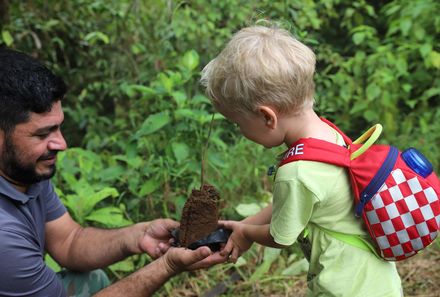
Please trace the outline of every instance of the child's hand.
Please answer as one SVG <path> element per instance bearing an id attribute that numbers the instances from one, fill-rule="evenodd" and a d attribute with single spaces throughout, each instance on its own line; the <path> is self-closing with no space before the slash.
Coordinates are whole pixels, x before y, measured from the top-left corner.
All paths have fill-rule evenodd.
<path id="1" fill-rule="evenodd" d="M 220 255 L 225 256 L 229 255 L 229 261 L 235 263 L 240 256 L 252 246 L 253 241 L 247 239 L 245 235 L 246 229 L 248 225 L 247 224 L 235 221 L 219 221 L 219 225 L 227 229 L 233 230 L 224 248 L 220 251 Z"/>

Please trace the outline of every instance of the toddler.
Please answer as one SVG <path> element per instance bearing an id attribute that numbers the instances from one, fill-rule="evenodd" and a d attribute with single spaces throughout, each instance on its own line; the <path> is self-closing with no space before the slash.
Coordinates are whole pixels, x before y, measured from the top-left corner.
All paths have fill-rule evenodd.
<path id="1" fill-rule="evenodd" d="M 394 263 L 381 260 L 373 253 L 345 243 L 333 237 L 329 232 L 336 232 L 368 237 L 362 226 L 362 221 L 354 216 L 354 203 L 348 174 L 344 168 L 316 161 L 299 161 L 286 164 L 277 170 L 273 190 L 273 203 L 258 213 L 239 222 L 231 221 L 222 221 L 223 227 L 234 230 L 223 251 L 223 255 L 229 254 L 233 262 L 255 242 L 265 246 L 283 248 L 291 245 L 298 240 L 309 262 L 308 282 L 309 296 L 327 296 L 368 297 L 401 296 L 401 282 Z M 201 81 L 215 108 L 228 119 L 239 126 L 241 133 L 247 138 L 267 148 L 284 145 L 288 148 L 299 139 L 312 137 L 344 146 L 342 136 L 320 119 L 313 109 L 314 99 L 315 54 L 309 48 L 297 40 L 287 30 L 262 26 L 251 26 L 237 32 L 219 55 L 203 69 Z"/>

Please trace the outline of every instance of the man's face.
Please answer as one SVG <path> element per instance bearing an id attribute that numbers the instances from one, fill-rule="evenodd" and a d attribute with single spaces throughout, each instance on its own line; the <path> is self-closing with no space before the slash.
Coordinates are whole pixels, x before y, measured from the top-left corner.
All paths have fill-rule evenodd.
<path id="1" fill-rule="evenodd" d="M 17 125 L 9 134 L 0 133 L 0 175 L 13 182 L 18 184 L 27 185 L 51 178 L 55 173 L 55 165 L 57 153 L 66 149 L 67 145 L 60 130 L 64 117 L 60 101 L 57 101 L 52 107 L 51 111 L 42 114 L 32 113 L 30 115 L 29 121 Z"/>

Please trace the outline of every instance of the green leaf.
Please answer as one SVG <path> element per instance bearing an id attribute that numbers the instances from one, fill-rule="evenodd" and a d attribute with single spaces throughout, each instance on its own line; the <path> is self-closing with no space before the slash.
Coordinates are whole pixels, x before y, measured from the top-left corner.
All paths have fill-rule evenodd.
<path id="1" fill-rule="evenodd" d="M 96 32 L 91 32 L 87 34 L 84 38 L 84 41 L 86 41 L 90 43 L 92 45 L 96 44 L 98 41 L 102 41 L 103 43 L 108 44 L 110 40 L 108 36 L 104 33 L 103 32 L 95 31 Z"/>
<path id="2" fill-rule="evenodd" d="M 350 113 L 351 114 L 356 114 L 367 109 L 368 107 L 368 102 L 366 101 L 362 101 L 358 102 L 351 108 Z"/>
<path id="3" fill-rule="evenodd" d="M 367 121 L 372 122 L 376 121 L 378 117 L 377 111 L 370 110 L 366 110 L 368 111 L 365 111 L 363 117 L 364 115 L 364 117 Z"/>
<path id="4" fill-rule="evenodd" d="M 264 251 L 263 261 L 268 261 L 272 263 L 274 261 L 280 256 L 281 250 L 282 249 L 276 248 L 266 247 L 265 246 Z"/>
<path id="5" fill-rule="evenodd" d="M 364 32 L 358 32 L 354 33 L 352 37 L 354 44 L 358 45 L 360 44 L 364 41 L 365 37 L 366 36 Z"/>
<path id="6" fill-rule="evenodd" d="M 88 221 L 91 221 L 99 223 L 109 227 L 118 227 L 127 225 L 131 224 L 131 222 L 125 219 L 124 220 L 123 214 L 121 209 L 114 207 L 105 207 L 93 211 L 87 216 L 84 218 Z"/>
<path id="7" fill-rule="evenodd" d="M 280 255 L 281 249 L 272 248 L 268 247 L 264 247 L 264 252 L 263 261 L 261 265 L 257 267 L 256 271 L 251 275 L 250 280 L 251 282 L 254 281 L 261 279 L 264 274 L 268 272 L 272 264 Z"/>
<path id="8" fill-rule="evenodd" d="M 140 43 L 136 43 L 131 46 L 131 52 L 135 55 L 142 54 L 140 53 L 145 53 L 146 51 L 146 49 L 144 45 Z"/>
<path id="9" fill-rule="evenodd" d="M 142 85 L 136 84 L 132 84 L 126 85 L 128 84 L 124 84 L 121 86 L 121 90 L 131 98 L 132 98 L 139 94 L 143 95 L 143 97 L 149 98 L 153 98 L 156 93 L 152 88 Z"/>
<path id="10" fill-rule="evenodd" d="M 235 209 L 240 216 L 247 217 L 253 215 L 259 212 L 262 208 L 259 204 L 255 203 L 251 203 L 245 204 L 241 203 L 236 206 Z"/>
<path id="11" fill-rule="evenodd" d="M 191 100 L 192 103 L 197 104 L 203 103 L 210 104 L 211 104 L 211 103 L 210 99 L 203 95 L 198 94 L 194 96 Z"/>
<path id="12" fill-rule="evenodd" d="M 164 73 L 159 73 L 158 76 L 158 81 L 157 81 L 164 90 L 169 93 L 173 91 L 172 90 L 174 86 L 173 80 L 168 76 Z"/>
<path id="13" fill-rule="evenodd" d="M 179 163 L 180 163 L 189 157 L 189 147 L 185 143 L 173 142 L 172 145 L 172 150 L 175 157 L 178 162 Z"/>
<path id="14" fill-rule="evenodd" d="M 100 176 L 102 181 L 112 181 L 116 180 L 121 176 L 124 174 L 125 170 L 122 166 L 111 166 L 113 167 L 109 167 L 101 171 Z"/>
<path id="15" fill-rule="evenodd" d="M 159 130 L 163 127 L 169 123 L 170 123 L 171 119 L 168 113 L 169 112 L 158 112 L 160 113 L 153 114 L 149 116 L 148 117 L 144 122 L 139 130 L 136 132 L 134 137 L 137 139 L 138 137 L 149 135 Z"/>
<path id="16" fill-rule="evenodd" d="M 109 268 L 111 271 L 122 272 L 132 273 L 135 269 L 135 267 L 133 261 L 131 258 L 127 258 L 127 259 L 118 262 L 109 266 Z"/>
<path id="17" fill-rule="evenodd" d="M 371 101 L 378 97 L 379 96 L 381 91 L 379 87 L 374 83 L 372 83 L 368 85 L 366 91 L 367 99 Z"/>
<path id="18" fill-rule="evenodd" d="M 185 118 L 193 120 L 201 124 L 211 120 L 212 115 L 210 115 L 207 111 L 203 110 L 191 109 L 183 108 L 185 109 L 179 109 L 175 111 L 175 115 L 177 120 L 182 119 L 180 118 Z"/>
<path id="19" fill-rule="evenodd" d="M 438 69 L 440 69 L 440 53 L 436 51 L 432 51 L 430 54 L 430 56 L 431 62 L 434 67 Z"/>
<path id="20" fill-rule="evenodd" d="M 149 180 L 144 183 L 140 190 L 139 194 L 142 198 L 143 197 L 152 193 L 158 189 L 161 185 L 162 184 L 158 181 L 152 178 L 149 179 Z"/>
<path id="21" fill-rule="evenodd" d="M 176 102 L 179 108 L 182 108 L 187 100 L 187 96 L 184 92 L 180 91 L 176 91 L 172 93 L 172 96 Z"/>
<path id="22" fill-rule="evenodd" d="M 269 270 L 272 263 L 267 261 L 263 261 L 261 265 L 259 265 L 255 271 L 251 276 L 249 279 L 249 283 L 250 281 L 251 283 L 261 279 Z"/>
<path id="23" fill-rule="evenodd" d="M 246 265 L 247 263 L 246 259 L 244 257 L 240 257 L 236 260 L 238 261 L 233 265 L 236 267 L 238 267 Z"/>
<path id="24" fill-rule="evenodd" d="M 408 35 L 410 29 L 412 25 L 412 23 L 410 19 L 402 19 L 400 23 L 400 29 L 402 33 L 404 36 Z"/>
<path id="25" fill-rule="evenodd" d="M 2 33 L 2 38 L 5 43 L 7 46 L 11 46 L 14 41 L 14 40 L 12 36 L 9 31 L 5 30 L 3 30 Z"/>
<path id="26" fill-rule="evenodd" d="M 295 262 L 291 265 L 282 271 L 282 275 L 289 276 L 294 276 L 303 273 L 307 272 L 309 268 L 309 264 L 307 260 L 304 258 L 300 260 Z"/>
<path id="27" fill-rule="evenodd" d="M 191 71 L 195 69 L 199 64 L 199 56 L 196 51 L 192 50 L 186 52 L 182 58 L 182 60 L 181 62 L 184 68 Z"/>
<path id="28" fill-rule="evenodd" d="M 421 46 L 420 45 L 419 52 L 421 53 L 422 57 L 427 57 L 430 53 L 432 50 L 432 44 L 428 43 L 426 43 Z"/>
<path id="29" fill-rule="evenodd" d="M 55 272 L 57 272 L 61 271 L 61 266 L 48 254 L 46 254 L 45 257 L 45 263 Z"/>
<path id="30" fill-rule="evenodd" d="M 117 190 L 115 188 L 111 187 L 107 187 L 93 194 L 88 197 L 85 197 L 86 204 L 85 211 L 90 212 L 94 207 L 97 203 L 109 197 L 117 197 L 119 194 Z"/>

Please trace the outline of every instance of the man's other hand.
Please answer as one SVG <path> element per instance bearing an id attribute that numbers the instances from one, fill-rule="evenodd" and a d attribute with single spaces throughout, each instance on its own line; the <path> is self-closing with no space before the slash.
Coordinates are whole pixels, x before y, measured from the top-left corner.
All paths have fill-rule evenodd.
<path id="1" fill-rule="evenodd" d="M 179 227 L 179 223 L 170 219 L 158 219 L 148 223 L 148 225 L 143 236 L 140 240 L 139 244 L 142 251 L 147 253 L 154 259 L 155 259 L 163 255 L 170 247 L 171 240 L 171 236 L 170 232 L 174 229 Z"/>
<path id="2" fill-rule="evenodd" d="M 166 268 L 170 273 L 176 274 L 182 271 L 186 271 L 199 269 L 204 268 L 208 268 L 214 265 L 228 261 L 228 256 L 222 256 L 219 252 L 213 253 L 209 248 L 205 246 L 206 247 L 200 247 L 196 250 L 192 250 L 184 248 L 177 248 L 171 247 L 163 257 L 159 259 L 163 261 Z"/>

